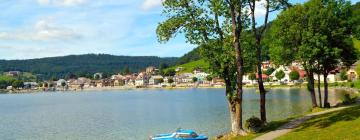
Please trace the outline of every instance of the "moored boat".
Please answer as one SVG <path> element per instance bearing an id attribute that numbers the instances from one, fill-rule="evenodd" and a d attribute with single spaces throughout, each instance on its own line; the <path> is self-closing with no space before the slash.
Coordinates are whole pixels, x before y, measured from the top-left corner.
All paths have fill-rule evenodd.
<path id="1" fill-rule="evenodd" d="M 167 134 L 160 134 L 153 136 L 150 137 L 149 140 L 207 140 L 208 138 L 204 135 L 198 135 L 195 131 L 191 130 L 184 130 L 180 129 L 173 133 Z"/>

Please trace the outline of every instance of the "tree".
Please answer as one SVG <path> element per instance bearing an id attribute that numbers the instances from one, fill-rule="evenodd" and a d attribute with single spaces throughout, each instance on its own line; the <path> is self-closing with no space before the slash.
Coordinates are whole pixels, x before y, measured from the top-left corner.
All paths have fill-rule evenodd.
<path id="1" fill-rule="evenodd" d="M 123 69 L 123 72 L 121 72 L 125 75 L 130 74 L 131 73 L 129 68 L 128 65 L 125 65 Z"/>
<path id="2" fill-rule="evenodd" d="M 250 73 L 248 77 L 249 80 L 256 80 L 256 74 L 254 73 Z"/>
<path id="3" fill-rule="evenodd" d="M 275 76 L 280 82 L 282 78 L 283 79 L 285 76 L 285 75 L 284 71 L 280 70 L 279 72 L 278 70 L 275 74 Z"/>
<path id="4" fill-rule="evenodd" d="M 339 79 L 343 81 L 348 79 L 345 69 L 344 71 L 343 69 L 340 73 L 339 77 L 341 78 Z"/>
<path id="5" fill-rule="evenodd" d="M 49 85 L 46 81 L 43 86 L 46 88 L 50 87 L 49 86 Z"/>
<path id="6" fill-rule="evenodd" d="M 274 46 L 273 52 L 282 51 L 282 54 L 277 53 L 283 62 L 284 61 L 291 60 L 292 61 L 296 60 L 302 63 L 308 76 L 308 90 L 310 91 L 313 105 L 313 107 L 317 107 L 314 87 L 314 72 L 318 72 L 324 75 L 324 106 L 329 108 L 328 97 L 328 86 L 327 77 L 328 73 L 341 65 L 348 66 L 355 62 L 357 58 L 357 52 L 352 45 L 351 36 L 351 27 L 353 27 L 352 23 L 350 19 L 352 13 L 350 7 L 350 2 L 343 0 L 330 0 L 326 1 L 320 0 L 312 0 L 302 5 L 297 5 L 281 13 L 278 18 L 274 23 L 275 28 L 274 30 L 278 48 Z M 272 55 L 276 58 L 278 56 Z"/>
<path id="7" fill-rule="evenodd" d="M 162 78 L 161 79 L 160 78 L 158 82 L 160 83 L 163 83 L 164 81 L 164 79 Z"/>
<path id="8" fill-rule="evenodd" d="M 294 70 L 289 73 L 289 77 L 291 81 L 299 80 L 300 76 L 299 72 Z"/>
<path id="9" fill-rule="evenodd" d="M 211 64 L 212 70 L 218 72 L 221 77 L 224 78 L 226 85 L 225 91 L 228 102 L 232 127 L 232 132 L 236 134 L 244 134 L 242 123 L 242 78 L 244 71 L 243 49 L 240 43 L 241 32 L 242 32 L 245 25 L 244 22 L 247 17 L 244 12 L 245 10 L 244 6 L 245 1 L 228 0 L 224 1 L 220 0 L 212 0 L 208 1 L 198 0 L 167 0 L 163 2 L 164 9 L 163 13 L 168 17 L 164 22 L 160 23 L 157 29 L 157 35 L 160 42 L 166 42 L 180 32 L 184 34 L 188 42 L 200 46 L 204 46 L 204 56 L 223 56 L 219 58 L 213 58 L 207 57 Z M 228 54 L 219 54 L 224 52 Z"/>
<path id="10" fill-rule="evenodd" d="M 268 26 L 268 22 L 269 14 L 271 11 L 276 11 L 280 9 L 284 8 L 289 5 L 287 1 L 288 0 L 280 0 L 282 1 L 276 0 L 265 0 L 265 3 L 263 8 L 265 8 L 264 24 L 260 27 L 257 30 L 256 26 L 257 24 L 255 16 L 255 12 L 259 7 L 256 6 L 256 3 L 261 1 L 255 0 L 248 0 L 249 9 L 251 17 L 251 27 L 255 41 L 254 48 L 256 50 L 256 54 L 257 62 L 256 64 L 258 79 L 257 78 L 258 84 L 258 88 L 260 92 L 260 112 L 261 120 L 266 123 L 266 103 L 265 105 L 266 99 L 266 91 L 263 84 L 262 71 L 262 65 L 261 65 L 263 60 L 262 55 L 262 40 L 264 36 L 265 30 L 266 30 Z"/>
<path id="11" fill-rule="evenodd" d="M 314 0 L 305 4 L 304 6 L 307 10 L 305 14 L 309 17 L 306 20 L 308 26 L 316 28 L 316 30 L 312 30 L 308 31 L 315 35 L 308 36 L 308 44 L 315 46 L 320 50 L 317 56 L 317 61 L 321 66 L 324 77 L 324 107 L 330 107 L 330 104 L 328 102 L 328 84 L 327 77 L 330 72 L 331 71 L 342 65 L 348 67 L 352 65 L 357 59 L 357 51 L 353 45 L 351 33 L 352 27 L 353 26 L 351 21 L 352 13 L 351 4 L 349 1 L 341 0 L 330 0 L 328 1 Z"/>
<path id="12" fill-rule="evenodd" d="M 100 75 L 96 74 L 94 77 L 95 80 L 100 80 Z"/>
<path id="13" fill-rule="evenodd" d="M 213 77 L 212 75 L 208 75 L 207 77 L 206 75 L 206 80 L 208 81 L 212 81 Z"/>
<path id="14" fill-rule="evenodd" d="M 11 85 L 12 85 L 12 87 L 17 89 L 18 88 L 23 88 L 24 86 L 24 82 L 20 80 L 16 80 L 14 81 L 13 81 Z"/>
<path id="15" fill-rule="evenodd" d="M 197 77 L 193 77 L 192 80 L 194 83 L 198 81 L 198 78 Z"/>
<path id="16" fill-rule="evenodd" d="M 167 76 L 174 76 L 176 73 L 175 69 L 171 68 L 166 70 L 165 69 L 164 75 Z"/>
<path id="17" fill-rule="evenodd" d="M 275 69 L 271 67 L 267 69 L 264 73 L 268 76 L 270 76 L 275 70 Z"/>
<path id="18" fill-rule="evenodd" d="M 168 81 L 168 83 L 172 84 L 174 82 L 173 78 L 169 78 Z"/>
<path id="19" fill-rule="evenodd" d="M 314 86 L 314 79 L 315 63 L 319 54 L 320 50 L 316 48 L 313 44 L 309 44 L 307 39 L 304 39 L 310 34 L 308 31 L 307 23 L 305 22 L 307 17 L 306 18 L 305 14 L 307 10 L 302 5 L 298 4 L 280 13 L 277 18 L 273 23 L 272 27 L 270 31 L 272 36 L 273 43 L 271 45 L 270 53 L 270 57 L 273 62 L 278 65 L 287 65 L 294 61 L 301 63 L 304 68 L 306 72 L 308 84 L 307 83 L 308 91 L 310 92 L 312 103 L 312 107 L 317 107 Z M 315 27 L 310 29 L 316 29 Z"/>

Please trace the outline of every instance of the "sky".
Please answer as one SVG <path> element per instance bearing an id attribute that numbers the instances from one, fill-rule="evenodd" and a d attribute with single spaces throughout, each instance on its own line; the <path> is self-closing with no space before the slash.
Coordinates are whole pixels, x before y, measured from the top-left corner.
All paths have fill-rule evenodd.
<path id="1" fill-rule="evenodd" d="M 196 46 L 186 43 L 184 36 L 179 35 L 165 44 L 158 43 L 155 30 L 159 22 L 165 19 L 161 14 L 162 10 L 161 0 L 59 0 L 0 0 L 0 59 L 25 59 L 81 54 L 98 53 L 117 55 L 142 56 L 179 57 L 193 49 Z M 259 9 L 256 14 L 259 19 L 263 16 L 264 9 Z M 302 3 L 306 0 L 289 0 L 293 3 Z M 271 18 L 275 18 L 277 13 L 274 13 Z M 358 2 L 359 0 L 352 0 L 352 3 Z"/>

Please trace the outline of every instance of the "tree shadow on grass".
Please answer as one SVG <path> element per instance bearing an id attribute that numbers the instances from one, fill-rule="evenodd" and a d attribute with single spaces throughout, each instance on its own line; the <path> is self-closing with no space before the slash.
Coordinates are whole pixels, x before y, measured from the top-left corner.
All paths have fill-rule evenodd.
<path id="1" fill-rule="evenodd" d="M 308 120 L 295 129 L 295 131 L 301 131 L 309 127 L 325 128 L 330 126 L 336 123 L 344 121 L 350 121 L 358 119 L 360 116 L 360 106 L 354 106 L 356 107 L 352 107 L 342 110 L 333 112 L 317 116 L 315 116 L 309 120 Z"/>

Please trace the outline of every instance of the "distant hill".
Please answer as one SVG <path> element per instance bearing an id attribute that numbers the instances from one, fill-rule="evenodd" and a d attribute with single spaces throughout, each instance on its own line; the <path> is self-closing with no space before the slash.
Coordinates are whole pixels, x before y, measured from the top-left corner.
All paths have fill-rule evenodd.
<path id="1" fill-rule="evenodd" d="M 94 73 L 98 72 L 102 72 L 108 74 L 118 73 L 124 70 L 125 67 L 128 67 L 131 72 L 137 72 L 143 70 L 149 66 L 153 66 L 158 67 L 162 63 L 171 66 L 175 65 L 178 58 L 172 57 L 164 58 L 153 56 L 119 56 L 103 54 L 88 54 L 84 55 L 73 55 L 58 57 L 52 57 L 35 59 L 21 60 L 0 60 L 0 71 L 13 71 L 13 70 L 29 72 L 36 74 L 40 74 L 44 79 L 52 77 L 59 78 L 63 78 L 67 75 L 72 74 L 84 76 L 90 76 Z"/>
<path id="2" fill-rule="evenodd" d="M 198 47 L 196 48 L 195 48 L 191 51 L 187 53 L 181 57 L 176 61 L 176 64 L 179 65 L 187 63 L 193 61 L 199 60 L 201 59 L 200 52 L 200 48 Z"/>

